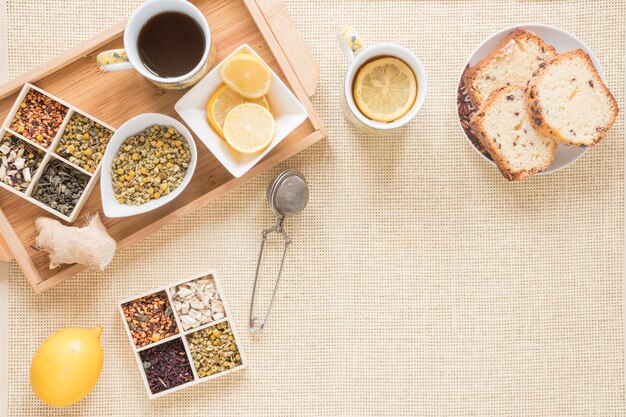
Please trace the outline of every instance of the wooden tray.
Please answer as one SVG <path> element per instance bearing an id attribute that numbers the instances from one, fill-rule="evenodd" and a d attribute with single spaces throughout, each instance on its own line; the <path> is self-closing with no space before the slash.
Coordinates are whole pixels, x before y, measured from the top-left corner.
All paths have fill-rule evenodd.
<path id="1" fill-rule="evenodd" d="M 122 219 L 108 219 L 102 214 L 99 187 L 95 187 L 75 224 L 81 224 L 81 217 L 99 212 L 105 225 L 118 244 L 118 250 L 122 250 L 174 221 L 203 206 L 248 180 L 326 137 L 326 132 L 308 99 L 315 91 L 319 71 L 281 0 L 194 0 L 193 2 L 206 16 L 216 43 L 218 62 L 244 42 L 254 48 L 289 87 L 309 112 L 309 118 L 241 179 L 234 179 L 196 138 L 199 154 L 194 180 L 175 201 L 159 209 L 143 215 Z M 158 89 L 134 71 L 106 73 L 98 70 L 95 58 L 100 51 L 122 47 L 125 21 L 109 30 L 85 42 L 57 59 L 0 86 L 0 121 L 6 117 L 24 83 L 30 82 L 79 108 L 116 128 L 129 118 L 145 112 L 159 112 L 178 118 L 173 105 L 185 92 L 166 92 Z M 0 260 L 16 259 L 34 292 L 43 292 L 83 270 L 81 265 L 73 265 L 50 270 L 48 254 L 35 249 L 35 218 L 49 214 L 8 191 L 0 189 L 0 233 L 5 241 L 0 240 Z"/>

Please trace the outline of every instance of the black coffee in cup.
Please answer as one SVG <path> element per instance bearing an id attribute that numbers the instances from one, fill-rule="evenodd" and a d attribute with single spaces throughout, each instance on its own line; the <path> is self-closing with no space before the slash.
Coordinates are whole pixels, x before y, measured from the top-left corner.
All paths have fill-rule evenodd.
<path id="1" fill-rule="evenodd" d="M 154 16 L 148 20 L 140 30 L 137 43 L 140 59 L 147 69 L 158 77 L 167 78 L 182 76 L 192 71 L 202 59 L 206 45 L 205 37 L 200 26 L 192 17 L 180 12 L 166 12 Z"/>

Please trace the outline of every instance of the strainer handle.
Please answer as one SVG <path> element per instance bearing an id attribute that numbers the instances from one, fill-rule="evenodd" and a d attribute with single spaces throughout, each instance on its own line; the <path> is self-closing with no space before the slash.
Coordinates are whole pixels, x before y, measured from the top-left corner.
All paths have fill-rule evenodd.
<path id="1" fill-rule="evenodd" d="M 250 307 L 249 318 L 249 330 L 251 333 L 258 334 L 264 329 L 274 302 L 278 287 L 282 274 L 285 260 L 288 248 L 291 243 L 291 239 L 285 231 L 283 225 L 284 217 L 281 217 L 273 227 L 264 230 L 262 234 L 262 240 L 256 269 Z M 268 236 L 273 233 L 278 233 L 284 238 L 284 249 L 276 282 L 272 295 L 270 303 L 263 319 L 253 316 L 255 297 L 260 268 L 264 249 Z"/>

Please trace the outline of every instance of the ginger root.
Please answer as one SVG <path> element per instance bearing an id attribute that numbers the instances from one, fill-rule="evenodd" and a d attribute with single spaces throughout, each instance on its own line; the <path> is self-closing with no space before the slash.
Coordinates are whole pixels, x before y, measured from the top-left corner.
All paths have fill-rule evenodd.
<path id="1" fill-rule="evenodd" d="M 107 232 L 98 215 L 96 215 L 88 221 L 87 226 L 81 228 L 66 226 L 56 220 L 45 217 L 39 217 L 36 221 L 36 228 L 39 233 L 36 239 L 36 247 L 50 254 L 50 269 L 56 268 L 62 264 L 79 264 L 84 265 L 91 269 L 103 270 L 111 261 L 116 251 L 116 242 Z"/>

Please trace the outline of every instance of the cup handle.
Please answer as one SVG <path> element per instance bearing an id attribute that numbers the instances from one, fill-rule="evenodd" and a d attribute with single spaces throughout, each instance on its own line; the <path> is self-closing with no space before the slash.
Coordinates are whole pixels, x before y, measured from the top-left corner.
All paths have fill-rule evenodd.
<path id="1" fill-rule="evenodd" d="M 348 61 L 351 62 L 360 51 L 364 48 L 364 44 L 357 32 L 353 28 L 349 26 L 341 26 L 340 32 L 337 36 L 337 39 L 342 52 Z"/>
<path id="2" fill-rule="evenodd" d="M 101 53 L 96 56 L 97 64 L 100 69 L 104 71 L 117 71 L 124 70 L 133 69 L 133 66 L 130 62 L 127 55 L 125 49 L 117 49 L 113 50 L 107 51 Z"/>

